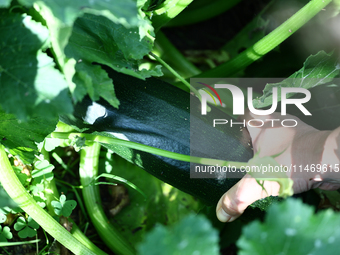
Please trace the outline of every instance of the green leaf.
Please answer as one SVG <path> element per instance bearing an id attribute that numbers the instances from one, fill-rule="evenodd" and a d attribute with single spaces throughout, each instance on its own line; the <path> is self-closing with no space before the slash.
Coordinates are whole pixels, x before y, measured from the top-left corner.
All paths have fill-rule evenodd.
<path id="1" fill-rule="evenodd" d="M 6 215 L 11 213 L 12 214 L 16 214 L 21 213 L 24 211 L 19 207 L 16 206 L 18 205 L 13 205 L 15 206 L 9 207 L 7 206 L 0 208 L 0 214 Z"/>
<path id="2" fill-rule="evenodd" d="M 12 167 L 16 174 L 19 180 L 23 186 L 26 186 L 28 183 L 28 178 L 27 174 L 23 173 L 22 172 L 23 168 L 21 166 L 15 167 L 17 166 L 14 166 Z"/>
<path id="3" fill-rule="evenodd" d="M 8 13 L 1 10 L 0 37 L 2 41 L 0 45 L 0 81 L 1 85 L 0 102 L 2 109 L 6 112 L 15 114 L 21 120 L 28 120 L 34 115 L 41 115 L 48 119 L 55 119 L 59 114 L 63 114 L 71 113 L 73 109 L 70 98 L 68 94 L 68 86 L 62 74 L 54 68 L 55 64 L 51 58 L 41 51 L 49 44 L 49 33 L 46 27 L 32 20 L 30 16 Z"/>
<path id="4" fill-rule="evenodd" d="M 256 255 L 289 254 L 333 255 L 338 253 L 338 241 L 340 238 L 340 232 L 337 227 L 340 223 L 340 215 L 331 210 L 323 211 L 314 215 L 314 208 L 304 204 L 299 200 L 290 198 L 279 204 L 275 204 L 268 209 L 264 223 L 254 221 L 244 228 L 241 238 L 238 240 L 237 245 L 240 249 L 239 255 Z"/>
<path id="5" fill-rule="evenodd" d="M 34 237 L 37 233 L 37 231 L 27 226 L 25 227 L 20 231 L 18 232 L 18 236 L 21 238 Z"/>
<path id="6" fill-rule="evenodd" d="M 109 78 L 107 73 L 99 66 L 94 66 L 86 62 L 76 64 L 76 73 L 73 80 L 77 85 L 73 94 L 76 102 L 81 101 L 86 94 L 90 94 L 89 95 L 93 101 L 97 101 L 101 97 L 110 103 L 112 106 L 117 107 L 119 106 L 119 102 L 115 94 L 113 87 L 112 80 Z"/>
<path id="7" fill-rule="evenodd" d="M 38 147 L 41 152 L 41 148 L 44 148 L 47 152 L 51 152 L 52 151 L 57 147 L 61 145 L 62 141 L 59 139 L 49 138 L 45 138 L 45 140 L 41 143 L 40 143 Z M 40 146 L 42 147 L 39 147 Z"/>
<path id="8" fill-rule="evenodd" d="M 45 203 L 47 199 L 45 199 L 47 198 L 43 196 L 44 192 L 40 192 L 38 195 L 34 195 L 33 197 L 34 199 L 41 208 L 45 208 L 46 204 L 47 203 Z"/>
<path id="9" fill-rule="evenodd" d="M 67 57 L 72 58 L 78 61 L 77 66 L 85 62 L 89 66 L 94 62 L 107 65 L 119 72 L 121 72 L 143 79 L 156 74 L 161 75 L 160 70 L 138 70 L 139 60 L 149 53 L 153 46 L 153 38 L 150 36 L 146 36 L 140 39 L 137 28 L 128 29 L 119 24 L 114 23 L 105 17 L 86 14 L 75 22 L 71 37 L 65 51 Z"/>
<path id="10" fill-rule="evenodd" d="M 40 228 L 39 227 L 39 225 L 29 216 L 27 220 L 27 222 L 24 217 L 19 217 L 17 221 L 14 225 L 14 229 L 17 231 L 19 231 L 18 234 L 20 238 L 34 237 L 37 234 L 36 229 Z"/>
<path id="11" fill-rule="evenodd" d="M 0 225 L 0 242 L 6 242 L 9 240 L 7 239 L 12 239 L 13 236 L 11 232 L 10 233 L 10 228 L 7 226 L 3 227 L 3 229 Z"/>
<path id="12" fill-rule="evenodd" d="M 32 6 L 34 3 L 40 6 L 45 6 L 50 9 L 53 14 L 55 18 L 61 21 L 66 25 L 72 26 L 72 25 L 76 18 L 83 15 L 83 13 L 90 13 L 98 15 L 103 15 L 115 22 L 123 24 L 127 26 L 134 26 L 139 25 L 140 21 L 137 16 L 137 6 L 135 0 L 95 0 L 93 1 L 89 0 L 85 1 L 81 0 L 72 0 L 74 1 L 62 0 L 55 1 L 43 0 L 39 1 L 35 0 L 20 0 L 18 1 L 27 6 Z"/>
<path id="13" fill-rule="evenodd" d="M 206 218 L 200 215 L 196 216 L 190 215 L 171 227 L 167 227 L 159 225 L 154 228 L 150 233 L 148 233 L 145 239 L 138 247 L 138 255 L 156 255 L 160 254 L 167 255 L 196 254 L 205 254 L 214 255 L 220 254 L 218 242 L 219 242 L 218 231 L 214 229 Z"/>
<path id="14" fill-rule="evenodd" d="M 58 1 L 51 1 L 45 0 L 41 1 L 29 0 L 21 0 L 22 3 L 29 6 L 35 3 L 34 7 L 45 20 L 51 36 L 51 41 L 55 58 L 64 74 L 70 89 L 74 91 L 75 85 L 72 81 L 76 62 L 72 59 L 67 59 L 65 55 L 64 50 L 71 34 L 74 21 L 85 13 L 91 13 L 95 15 L 101 15 L 116 24 L 121 24 L 126 27 L 135 27 L 139 26 L 141 38 L 147 33 L 144 32 L 148 30 L 152 31 L 152 26 L 150 29 L 150 23 L 140 16 L 135 0 L 89 0 L 85 2 L 81 0 L 69 1 L 64 0 Z M 100 44 L 96 45 L 98 49 L 102 46 Z"/>
<path id="15" fill-rule="evenodd" d="M 36 143 L 41 142 L 49 133 L 53 132 L 58 121 L 58 117 L 56 117 L 52 120 L 53 119 L 46 119 L 40 116 L 31 117 L 29 121 L 25 122 L 18 120 L 15 116 L 11 114 L 7 114 L 0 111 L 0 139 L 2 144 L 9 149 L 9 151 L 12 155 L 17 156 L 25 163 L 32 163 L 34 159 L 34 154 L 38 152 Z"/>
<path id="16" fill-rule="evenodd" d="M 139 35 L 138 28 L 127 29 L 121 25 L 118 25 L 113 28 L 113 36 L 118 47 L 123 53 L 126 60 L 133 59 L 137 60 L 141 59 L 151 51 L 153 47 L 153 38 L 149 38 L 145 37 L 141 40 Z"/>
<path id="17" fill-rule="evenodd" d="M 36 183 L 31 185 L 30 184 L 29 190 L 32 191 L 33 194 L 39 194 L 44 193 L 42 192 L 46 189 L 45 188 L 44 184 Z"/>
<path id="18" fill-rule="evenodd" d="M 14 229 L 17 231 L 19 231 L 23 229 L 27 224 L 25 219 L 24 217 L 20 217 L 16 220 L 18 221 L 14 224 Z"/>
<path id="19" fill-rule="evenodd" d="M 50 161 L 44 160 L 38 160 L 34 165 L 35 169 L 33 170 L 31 174 L 33 179 L 29 187 L 29 190 L 34 194 L 36 199 L 35 200 L 40 203 L 42 207 L 46 206 L 42 203 L 47 199 L 44 196 L 44 192 L 46 187 L 49 183 L 54 177 L 53 171 L 54 167 L 53 165 L 48 162 Z M 38 195 L 40 198 L 42 199 L 38 199 Z"/>
<path id="20" fill-rule="evenodd" d="M 32 177 L 39 183 L 41 183 L 41 180 L 45 180 L 49 181 L 53 179 L 53 175 L 52 171 L 53 171 L 54 167 L 53 165 L 48 162 L 50 161 L 44 160 L 39 160 L 34 164 L 35 168 L 32 172 Z"/>
<path id="21" fill-rule="evenodd" d="M 61 195 L 59 201 L 52 201 L 51 204 L 54 208 L 54 212 L 59 216 L 63 216 L 68 217 L 70 216 L 74 208 L 76 207 L 77 203 L 75 200 L 67 200 L 66 202 L 66 197 L 65 195 Z"/>
<path id="22" fill-rule="evenodd" d="M 33 229 L 38 229 L 39 228 L 39 224 L 36 222 L 29 216 L 27 220 L 28 226 L 32 228 Z"/>
<path id="23" fill-rule="evenodd" d="M 319 51 L 316 55 L 312 55 L 308 57 L 301 69 L 293 74 L 288 78 L 279 83 L 274 83 L 266 85 L 262 96 L 258 99 L 253 99 L 253 104 L 255 108 L 260 108 L 272 105 L 272 88 L 274 87 L 278 88 L 278 101 L 282 100 L 281 99 L 281 87 L 293 87 L 309 89 L 331 81 L 339 74 L 340 64 L 339 66 L 338 60 L 335 55 L 327 54 L 323 51 Z M 291 97 L 297 93 L 291 93 L 287 94 L 287 98 Z"/>
<path id="24" fill-rule="evenodd" d="M 0 8 L 6 8 L 10 6 L 11 0 L 0 0 Z"/>

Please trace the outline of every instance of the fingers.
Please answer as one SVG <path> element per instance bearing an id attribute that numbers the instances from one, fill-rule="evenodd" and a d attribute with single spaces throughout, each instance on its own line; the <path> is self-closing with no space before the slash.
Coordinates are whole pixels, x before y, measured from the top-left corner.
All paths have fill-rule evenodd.
<path id="1" fill-rule="evenodd" d="M 264 198 L 270 195 L 277 196 L 279 192 L 280 186 L 277 182 L 269 181 L 265 181 L 263 187 L 264 185 L 265 190 L 258 184 L 254 178 L 252 178 L 248 175 L 243 178 L 223 195 L 217 205 L 216 210 L 217 218 L 222 222 L 230 222 L 234 220 L 240 216 L 248 206 L 254 202 L 259 199 Z"/>

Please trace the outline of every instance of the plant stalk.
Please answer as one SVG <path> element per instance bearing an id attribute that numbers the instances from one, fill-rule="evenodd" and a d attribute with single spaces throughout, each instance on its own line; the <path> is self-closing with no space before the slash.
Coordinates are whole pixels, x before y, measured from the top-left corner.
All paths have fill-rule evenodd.
<path id="1" fill-rule="evenodd" d="M 63 139 L 73 139 L 77 137 L 84 137 L 88 141 L 101 143 L 106 144 L 112 144 L 124 146 L 130 148 L 135 149 L 149 153 L 174 159 L 187 162 L 203 164 L 208 165 L 215 165 L 217 164 L 221 166 L 225 166 L 229 165 L 229 164 L 238 168 L 247 166 L 247 163 L 243 162 L 236 162 L 205 158 L 195 157 L 165 150 L 146 145 L 134 142 L 111 137 L 96 135 L 81 133 L 70 133 L 54 132 L 50 135 L 54 138 Z M 82 182 L 82 186 L 85 187 L 85 186 Z"/>
<path id="2" fill-rule="evenodd" d="M 90 218 L 98 233 L 106 245 L 113 251 L 118 254 L 127 255 L 133 255 L 136 253 L 132 246 L 127 242 L 124 238 L 113 226 L 109 221 L 106 216 L 102 206 L 101 205 L 101 200 L 100 196 L 99 187 L 95 185 L 88 185 L 93 181 L 94 181 L 98 174 L 98 168 L 100 149 L 101 145 L 98 143 L 92 143 L 92 144 L 83 148 L 80 153 L 80 166 L 79 168 L 80 180 L 83 187 L 82 192 L 86 209 Z"/>
<path id="3" fill-rule="evenodd" d="M 255 61 L 259 59 L 269 52 L 275 48 L 289 37 L 329 4 L 333 0 L 312 0 L 286 21 L 266 36 L 250 47 L 226 63 L 222 64 L 215 68 L 197 75 L 195 78 L 202 77 L 206 78 L 211 77 L 230 77 L 234 75 L 248 66 Z"/>
<path id="4" fill-rule="evenodd" d="M 201 98 L 200 93 L 192 86 L 191 86 L 189 82 L 188 82 L 180 75 L 171 67 L 159 57 L 153 53 L 151 52 L 148 54 L 153 57 L 160 63 L 165 67 L 176 77 L 191 91 L 199 98 Z"/>
<path id="5" fill-rule="evenodd" d="M 6 153 L 3 146 L 0 144 L 0 180 L 3 187 L 8 194 L 18 205 L 22 209 L 30 216 L 47 232 L 54 238 L 64 246 L 68 249 L 75 254 L 94 255 L 96 254 L 78 240 L 69 232 L 62 226 L 50 215 L 42 208 L 41 208 L 22 185 L 16 175 L 11 166 Z"/>

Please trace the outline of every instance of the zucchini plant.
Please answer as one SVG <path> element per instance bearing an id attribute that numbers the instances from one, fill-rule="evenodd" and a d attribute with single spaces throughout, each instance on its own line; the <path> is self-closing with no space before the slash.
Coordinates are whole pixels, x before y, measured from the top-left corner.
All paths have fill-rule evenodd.
<path id="1" fill-rule="evenodd" d="M 234 242 L 247 254 L 255 254 L 252 234 L 268 227 L 279 210 L 290 215 L 289 207 L 297 206 L 309 210 L 290 201 L 283 205 L 274 205 L 264 223 L 253 222 L 238 241 L 243 223 L 236 223 L 239 233 L 232 238 L 224 225 L 218 224 L 211 210 L 223 194 L 239 180 L 238 178 L 190 178 L 190 164 L 247 166 L 253 162 L 262 163 L 261 159 L 254 158 L 249 133 L 237 126 L 226 129 L 211 127 L 212 118 L 233 118 L 229 105 L 219 108 L 210 103 L 209 115 L 202 115 L 199 109 L 201 97 L 200 90 L 190 85 L 189 78 L 231 77 L 236 78 L 283 77 L 279 83 L 257 85 L 255 94 L 260 96 L 252 102 L 262 109 L 271 98 L 270 88 L 287 86 L 289 79 L 296 78 L 304 80 L 298 86 L 311 90 L 313 95 L 308 107 L 316 118 L 300 118 L 319 129 L 330 129 L 339 126 L 339 86 L 336 79 L 340 70 L 335 45 L 330 42 L 336 39 L 333 32 L 339 10 L 339 1 L 323 0 L 255 1 L 258 6 L 253 10 L 250 1 L 162 0 L 98 0 L 91 1 L 0 0 L 0 183 L 0 249 L 7 254 L 13 254 L 13 247 L 19 245 L 26 253 L 34 251 L 38 254 L 56 253 L 63 254 L 65 248 L 76 254 L 175 254 L 207 252 L 217 254 Z M 264 215 L 268 206 L 278 200 L 271 197 L 253 204 L 243 219 L 246 223 Z M 302 45 L 291 47 L 303 36 L 307 37 L 310 28 L 322 34 L 328 44 Z M 191 147 L 190 132 L 194 132 L 199 137 L 210 136 L 205 149 Z M 228 24 L 231 35 L 223 36 L 225 17 L 233 19 L 243 15 L 242 24 Z M 315 221 L 330 218 L 338 220 L 336 214 L 309 217 Z M 177 237 L 188 237 L 184 242 L 170 237 L 171 230 L 178 233 Z M 214 154 L 216 144 L 223 153 L 217 160 Z M 305 81 L 305 77 L 321 79 L 322 82 L 312 83 Z M 199 224 L 194 231 L 187 229 L 197 220 Z M 158 244 L 166 242 L 174 244 L 171 249 Z M 216 33 L 205 35 L 217 27 L 221 27 Z M 290 186 L 283 189 L 287 195 L 292 191 Z M 213 44 L 213 49 L 203 49 L 204 45 Z M 299 115 L 294 109 L 289 109 L 290 114 Z M 279 12 L 285 4 L 286 12 Z M 268 254 L 263 250 L 256 254 Z M 315 239 L 307 238 L 308 243 Z"/>

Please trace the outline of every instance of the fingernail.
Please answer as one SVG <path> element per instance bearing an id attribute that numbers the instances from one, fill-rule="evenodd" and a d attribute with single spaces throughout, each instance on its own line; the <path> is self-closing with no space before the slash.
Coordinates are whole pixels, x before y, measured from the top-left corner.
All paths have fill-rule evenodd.
<path id="1" fill-rule="evenodd" d="M 231 217 L 230 215 L 225 212 L 222 208 L 220 208 L 217 213 L 217 218 L 222 222 L 226 222 L 230 221 Z"/>

